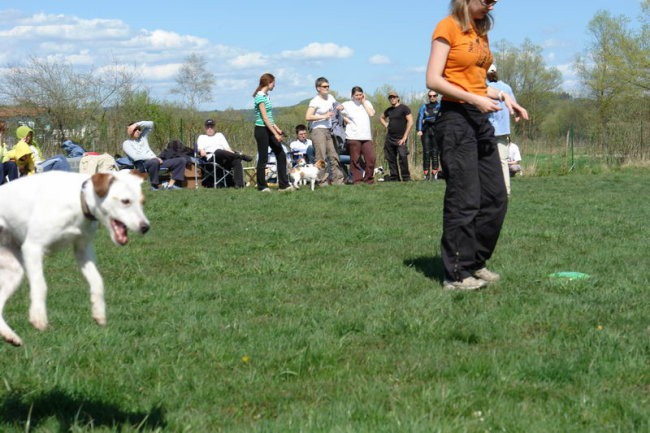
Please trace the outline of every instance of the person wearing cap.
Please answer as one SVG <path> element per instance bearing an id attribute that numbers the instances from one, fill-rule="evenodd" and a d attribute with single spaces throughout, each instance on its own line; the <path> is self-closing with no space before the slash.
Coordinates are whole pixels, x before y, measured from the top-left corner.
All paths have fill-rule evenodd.
<path id="1" fill-rule="evenodd" d="M 423 170 L 424 180 L 433 180 L 438 178 L 439 171 L 439 152 L 437 147 L 434 142 L 435 128 L 435 122 L 439 113 L 440 105 L 437 93 L 432 90 L 428 90 L 427 95 L 427 101 L 420 107 L 416 123 L 416 128 L 417 134 L 421 139 L 423 150 Z"/>
<path id="2" fill-rule="evenodd" d="M 497 140 L 498 149 L 501 165 L 506 187 L 507 195 L 510 196 L 511 191 L 509 155 L 510 131 L 510 114 L 505 105 L 504 101 L 499 100 L 500 110 L 489 113 L 489 119 L 495 130 L 495 136 Z M 507 94 L 516 103 L 516 99 L 511 87 L 507 84 L 499 79 L 496 65 L 492 63 L 487 72 L 487 84 L 503 94 Z"/>
<path id="3" fill-rule="evenodd" d="M 228 170 L 232 170 L 235 189 L 245 187 L 242 160 L 251 162 L 253 158 L 242 153 L 233 151 L 230 146 L 223 133 L 216 132 L 215 121 L 212 119 L 208 119 L 204 122 L 205 134 L 199 135 L 196 142 L 197 150 L 200 157 L 209 162 L 214 157 L 216 162 Z"/>
<path id="4" fill-rule="evenodd" d="M 490 12 L 496 6 L 497 0 L 450 0 L 450 15 L 438 22 L 431 39 L 431 47 L 426 74 L 426 87 L 443 95 L 439 117 L 436 123 L 436 142 L 441 152 L 441 160 L 446 182 L 443 215 L 443 229 L 440 253 L 444 271 L 443 288 L 447 290 L 471 291 L 499 281 L 500 276 L 486 267 L 495 249 L 507 209 L 507 196 L 493 127 L 488 118 L 488 113 L 501 110 L 498 100 L 503 101 L 516 120 L 528 118 L 528 112 L 507 94 L 487 85 L 486 76 L 493 57 L 489 46 L 488 33 L 494 23 Z"/>
<path id="5" fill-rule="evenodd" d="M 148 136 L 153 131 L 154 121 L 140 121 L 130 123 L 127 128 L 128 139 L 123 142 L 122 148 L 125 153 L 134 163 L 136 168 L 142 172 L 148 173 L 152 191 L 161 189 L 159 172 L 161 168 L 168 168 L 171 172 L 170 179 L 165 189 L 181 189 L 176 183 L 178 182 L 182 183 L 185 179 L 185 167 L 188 160 L 184 157 L 177 157 L 164 160 L 153 152 L 148 142 Z"/>
<path id="6" fill-rule="evenodd" d="M 410 131 L 414 123 L 412 114 L 410 108 L 400 102 L 399 94 L 391 90 L 388 94 L 388 99 L 391 106 L 387 108 L 381 116 L 380 121 L 387 131 L 384 143 L 384 154 L 389 166 L 389 176 L 384 180 L 389 181 L 410 181 L 411 179 L 408 163 L 408 151 L 407 142 Z"/>

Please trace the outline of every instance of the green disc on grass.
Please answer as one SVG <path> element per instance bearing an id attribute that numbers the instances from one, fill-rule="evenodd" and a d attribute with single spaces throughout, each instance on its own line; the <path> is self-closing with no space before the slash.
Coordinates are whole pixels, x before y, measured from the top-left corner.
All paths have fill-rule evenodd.
<path id="1" fill-rule="evenodd" d="M 580 272 L 568 271 L 564 271 L 562 272 L 558 272 L 548 275 L 552 278 L 555 278 L 571 280 L 586 279 L 590 277 L 588 274 Z"/>

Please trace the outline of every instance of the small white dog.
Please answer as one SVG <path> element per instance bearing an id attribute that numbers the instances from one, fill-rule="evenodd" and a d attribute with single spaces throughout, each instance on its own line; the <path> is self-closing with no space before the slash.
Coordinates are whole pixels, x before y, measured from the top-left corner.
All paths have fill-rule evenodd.
<path id="1" fill-rule="evenodd" d="M 78 266 L 89 285 L 93 319 L 100 325 L 106 325 L 106 319 L 103 280 L 96 266 L 92 241 L 100 223 L 107 228 L 115 245 L 125 245 L 128 241 L 128 230 L 144 233 L 149 230 L 149 222 L 143 212 L 142 177 L 129 172 L 99 173 L 89 176 L 84 174 L 54 171 L 23 177 L 0 186 L 0 335 L 6 341 L 18 347 L 23 342 L 4 320 L 3 311 L 6 302 L 17 289 L 26 273 L 29 281 L 31 305 L 29 311 L 30 322 L 37 329 L 44 330 L 48 324 L 46 305 L 47 286 L 43 273 L 43 259 L 48 252 L 65 245 L 72 244 Z"/>
<path id="2" fill-rule="evenodd" d="M 320 159 L 313 164 L 306 164 L 302 158 L 301 158 L 295 167 L 290 170 L 290 177 L 292 181 L 292 185 L 298 189 L 301 182 L 304 186 L 308 181 L 311 186 L 311 190 L 313 191 L 315 187 L 315 183 L 324 172 L 326 168 L 326 162 Z"/>

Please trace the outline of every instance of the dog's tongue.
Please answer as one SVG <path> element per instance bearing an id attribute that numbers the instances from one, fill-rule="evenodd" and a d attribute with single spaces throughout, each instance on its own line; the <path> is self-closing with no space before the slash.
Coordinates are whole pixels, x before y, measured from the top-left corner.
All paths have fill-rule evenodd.
<path id="1" fill-rule="evenodd" d="M 125 245 L 128 241 L 127 229 L 125 225 L 121 222 L 115 219 L 111 220 L 111 224 L 116 242 L 121 245 Z"/>

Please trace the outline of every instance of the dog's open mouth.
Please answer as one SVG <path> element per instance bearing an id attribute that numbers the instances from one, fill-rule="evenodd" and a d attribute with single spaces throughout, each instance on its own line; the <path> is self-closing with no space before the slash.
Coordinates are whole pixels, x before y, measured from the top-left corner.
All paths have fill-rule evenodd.
<path id="1" fill-rule="evenodd" d="M 125 245 L 128 241 L 128 236 L 127 232 L 128 232 L 126 225 L 119 220 L 111 219 L 111 226 L 113 233 L 113 237 L 114 241 L 121 245 Z"/>

